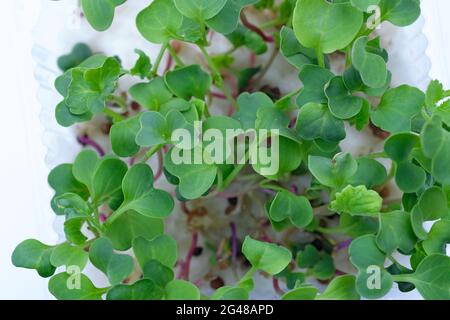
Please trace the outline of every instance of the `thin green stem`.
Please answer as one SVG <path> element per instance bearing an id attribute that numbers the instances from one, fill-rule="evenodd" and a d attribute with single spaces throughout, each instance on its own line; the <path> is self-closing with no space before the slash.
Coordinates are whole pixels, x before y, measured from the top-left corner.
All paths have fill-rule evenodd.
<path id="1" fill-rule="evenodd" d="M 108 108 L 104 108 L 103 111 L 104 114 L 112 118 L 112 119 L 114 123 L 122 121 L 126 118 L 125 117 L 114 111 Z"/>
<path id="2" fill-rule="evenodd" d="M 223 189 L 227 188 L 238 175 L 244 168 L 246 165 L 248 157 L 248 151 L 247 151 L 244 156 L 244 157 L 243 161 L 236 166 L 235 167 L 232 172 L 228 175 L 223 184 Z"/>
<path id="3" fill-rule="evenodd" d="M 421 110 L 421 114 L 423 118 L 427 121 L 429 121 L 431 118 L 429 114 L 428 114 L 424 108 Z"/>
<path id="4" fill-rule="evenodd" d="M 163 147 L 163 144 L 161 144 L 153 147 L 146 153 L 141 161 L 141 163 L 145 163 L 156 153 Z"/>
<path id="5" fill-rule="evenodd" d="M 239 107 L 235 99 L 231 94 L 229 90 L 224 84 L 224 82 L 219 70 L 210 56 L 207 51 L 205 47 L 201 45 L 199 45 L 199 47 L 201 51 L 204 56 L 206 61 L 211 69 L 216 86 L 221 90 L 227 99 L 228 100 L 232 103 L 233 107 L 238 111 L 239 111 Z"/>
<path id="6" fill-rule="evenodd" d="M 154 76 L 158 74 L 158 70 L 165 52 L 169 44 L 168 42 L 164 42 L 166 43 L 162 44 L 161 48 L 153 66 L 151 73 Z"/>
<path id="7" fill-rule="evenodd" d="M 409 274 L 401 274 L 397 275 L 392 275 L 392 278 L 394 282 L 407 282 L 411 283 L 411 275 Z"/>
<path id="8" fill-rule="evenodd" d="M 321 49 L 319 46 L 316 50 L 316 54 L 318 58 L 318 63 L 320 67 L 325 68 L 325 63 L 324 56 L 321 51 Z"/>
<path id="9" fill-rule="evenodd" d="M 339 228 L 331 228 L 317 227 L 315 230 L 321 233 L 326 234 L 342 234 L 343 232 L 344 231 Z"/>
<path id="10" fill-rule="evenodd" d="M 286 95 L 282 98 L 275 102 L 277 103 L 285 99 L 294 97 L 295 96 L 301 93 L 303 89 L 304 88 L 300 88 Z"/>
<path id="11" fill-rule="evenodd" d="M 182 67 L 185 65 L 178 55 L 177 54 L 174 49 L 170 44 L 168 44 L 167 49 L 169 52 L 169 53 L 177 65 L 177 66 Z"/>
<path id="12" fill-rule="evenodd" d="M 388 155 L 384 152 L 377 152 L 379 153 L 374 153 L 366 155 L 365 157 L 371 159 L 384 158 L 388 158 Z"/>
<path id="13" fill-rule="evenodd" d="M 126 100 L 126 99 L 121 96 L 114 95 L 110 95 L 109 97 L 108 95 L 108 102 L 111 102 L 119 106 L 123 111 L 127 111 L 128 109 L 128 104 Z"/>
<path id="14" fill-rule="evenodd" d="M 268 184 L 268 181 L 266 180 L 260 183 L 260 187 L 264 189 L 268 189 L 270 190 L 282 192 L 286 191 L 286 189 L 280 186 L 275 185 L 271 184 Z"/>

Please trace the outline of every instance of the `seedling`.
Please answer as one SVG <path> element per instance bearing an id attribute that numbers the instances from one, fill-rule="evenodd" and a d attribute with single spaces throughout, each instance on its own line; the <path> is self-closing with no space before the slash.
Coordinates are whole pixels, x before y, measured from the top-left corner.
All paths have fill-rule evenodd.
<path id="1" fill-rule="evenodd" d="M 63 164 L 53 169 L 48 180 L 55 193 L 51 203 L 56 215 L 65 217 L 64 230 L 67 240 L 57 245 L 47 245 L 32 239 L 19 243 L 12 256 L 13 265 L 36 270 L 43 277 L 49 277 L 49 290 L 57 299 L 248 299 L 257 272 L 273 279 L 274 289 L 282 299 L 338 299 L 383 298 L 396 283 L 403 292 L 415 289 L 426 299 L 450 299 L 450 258 L 446 256 L 446 246 L 450 241 L 450 111 L 449 92 L 437 81 L 432 81 L 426 93 L 407 85 L 392 88 L 387 53 L 382 47 L 368 10 L 375 5 L 381 11 L 380 19 L 400 27 L 412 24 L 421 14 L 418 0 L 283 0 L 280 5 L 264 0 L 154 0 L 136 16 L 136 31 L 151 43 L 160 45 L 160 52 L 153 61 L 141 50 L 137 50 L 137 63 L 128 71 L 115 56 L 94 55 L 87 45 L 81 44 L 58 61 L 63 73 L 54 84 L 63 99 L 55 108 L 56 120 L 64 127 L 88 123 L 95 117 L 112 126 L 108 133 L 113 153 L 106 155 L 94 137 L 83 136 L 79 139 L 86 147 L 71 164 Z M 227 148 L 238 143 L 224 133 L 264 130 L 270 133 L 257 145 L 270 153 L 277 152 L 276 172 L 264 173 L 262 161 L 250 162 L 251 151 L 246 143 L 239 163 L 224 163 Z M 383 150 L 356 157 L 340 149 L 350 125 L 361 131 L 376 130 L 386 136 Z M 116 10 L 125 0 L 82 0 L 81 4 L 87 19 L 95 30 L 104 31 L 112 24 Z M 279 51 L 303 84 L 291 93 L 263 85 L 267 76 Z M 202 295 L 206 279 L 193 279 L 190 264 L 199 254 L 210 255 L 204 276 L 214 274 L 220 269 L 235 275 L 237 281 L 226 283 L 210 296 Z M 98 289 L 83 272 L 88 262 L 109 278 L 110 286 Z M 186 214 L 187 223 L 179 223 L 170 235 L 164 233 L 164 223 L 177 206 Z M 358 272 L 344 275 L 336 255 L 343 250 L 348 251 L 350 261 Z M 208 53 L 218 37 L 210 38 L 213 33 L 221 33 L 231 49 L 214 55 Z M 195 124 L 200 121 L 203 137 L 189 136 L 194 143 L 189 146 L 179 144 L 178 132 L 195 133 Z M 197 64 L 188 64 L 179 53 L 181 48 L 202 53 Z M 119 78 L 134 78 L 136 84 L 125 93 L 119 86 Z M 258 15 L 263 9 L 273 20 L 253 24 L 250 14 Z M 331 71 L 338 55 L 345 63 L 345 70 L 339 75 Z M 248 67 L 235 66 L 237 53 L 249 57 Z M 260 67 L 254 58 L 272 50 L 272 56 Z M 388 188 L 398 188 L 404 194 L 393 199 L 386 197 Z M 173 187 L 163 190 L 155 184 L 163 175 Z M 395 259 L 397 252 L 410 257 L 410 265 L 403 265 Z M 212 147 L 206 136 L 212 131 L 221 143 Z M 314 285 L 314 278 L 329 285 L 322 293 Z M 185 257 L 182 250 L 186 236 L 193 241 Z M 176 156 L 184 156 L 194 162 L 176 163 Z M 422 226 L 425 221 L 437 221 L 429 231 Z M 217 100 L 225 101 L 220 110 L 213 108 Z M 210 232 L 211 223 L 221 226 Z M 208 216 L 209 224 L 201 223 Z"/>

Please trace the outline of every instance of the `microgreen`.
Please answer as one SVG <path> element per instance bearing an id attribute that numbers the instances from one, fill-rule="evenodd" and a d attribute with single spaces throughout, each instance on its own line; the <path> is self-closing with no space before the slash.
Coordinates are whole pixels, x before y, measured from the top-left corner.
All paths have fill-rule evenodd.
<path id="1" fill-rule="evenodd" d="M 55 89 L 62 98 L 55 108 L 56 122 L 65 127 L 77 126 L 78 140 L 85 147 L 72 162 L 58 165 L 49 174 L 48 183 L 55 192 L 50 204 L 63 228 L 65 240 L 51 246 L 30 238 L 20 243 L 11 255 L 13 265 L 37 271 L 40 276 L 49 278 L 49 290 L 57 299 L 158 300 L 244 300 L 258 295 L 259 281 L 272 281 L 275 293 L 285 300 L 376 299 L 384 297 L 393 287 L 405 292 L 416 289 L 425 299 L 450 299 L 450 259 L 445 255 L 450 239 L 450 132 L 450 92 L 437 80 L 432 81 L 425 92 L 409 85 L 391 86 L 393 75 L 388 69 L 389 55 L 375 27 L 372 13 L 380 13 L 379 19 L 401 27 L 412 24 L 420 15 L 420 0 L 188 0 L 155 0 L 144 3 L 134 22 L 142 38 L 161 47 L 157 56 L 136 48 L 134 62 L 121 64 L 120 57 L 94 53 L 88 44 L 80 43 L 57 61 L 63 73 L 55 80 Z M 119 5 L 128 6 L 125 0 L 81 0 L 84 16 L 97 32 L 110 28 Z M 348 151 L 356 130 L 360 136 L 375 136 L 379 143 Z M 277 73 L 284 78 L 285 74 L 298 75 L 299 84 L 290 83 L 290 92 L 270 80 Z M 100 289 L 87 277 L 102 272 L 109 283 Z M 396 260 L 398 253 L 410 257 L 409 266 Z M 267 172 L 268 158 L 275 169 Z M 195 262 L 196 272 L 189 272 Z"/>

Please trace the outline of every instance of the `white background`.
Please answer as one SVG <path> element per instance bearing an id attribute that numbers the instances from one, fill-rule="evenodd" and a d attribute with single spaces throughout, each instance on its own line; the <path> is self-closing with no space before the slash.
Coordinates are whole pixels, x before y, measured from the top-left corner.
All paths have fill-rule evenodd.
<path id="1" fill-rule="evenodd" d="M 39 213 L 50 209 L 48 204 L 51 194 L 46 182 L 48 170 L 45 166 L 44 160 L 46 152 L 41 142 L 43 129 L 39 121 L 40 107 L 36 98 L 36 83 L 33 77 L 33 62 L 31 56 L 32 41 L 31 32 L 39 14 L 41 1 L 37 0 L 1 0 L 0 21 L 0 37 L 1 41 L 0 56 L 0 110 L 2 110 L 0 128 L 0 136 L 2 140 L 0 165 L 0 299 L 37 299 L 48 298 L 46 282 L 33 271 L 14 268 L 10 261 L 11 252 L 22 239 L 34 237 L 46 242 L 52 242 L 51 224 L 38 218 L 45 215 Z M 422 0 L 423 14 L 426 20 L 425 33 L 429 41 L 428 55 L 432 63 L 431 77 L 439 79 L 450 89 L 450 20 L 447 16 L 450 11 L 450 0 Z"/>

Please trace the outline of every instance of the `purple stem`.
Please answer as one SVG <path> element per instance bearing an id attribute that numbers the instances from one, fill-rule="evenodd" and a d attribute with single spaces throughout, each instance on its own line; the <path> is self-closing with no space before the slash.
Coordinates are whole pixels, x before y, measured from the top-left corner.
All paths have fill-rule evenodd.
<path id="1" fill-rule="evenodd" d="M 102 157 L 106 154 L 105 153 L 102 147 L 96 142 L 90 139 L 87 135 L 82 135 L 84 136 L 79 136 L 78 135 L 77 140 L 81 145 L 85 146 L 89 146 L 96 150 L 101 157 Z"/>
<path id="2" fill-rule="evenodd" d="M 238 243 L 237 234 L 237 228 L 235 223 L 233 222 L 230 223 L 231 233 L 231 240 L 232 258 L 232 263 L 235 264 L 237 260 Z"/>
<path id="3" fill-rule="evenodd" d="M 336 252 L 338 252 L 346 248 L 351 244 L 352 240 L 353 239 L 350 239 L 343 241 L 337 244 L 335 248 Z"/>
<path id="4" fill-rule="evenodd" d="M 198 239 L 198 234 L 199 233 L 195 232 L 192 235 L 192 239 L 191 246 L 187 254 L 185 259 L 182 263 L 180 272 L 178 276 L 179 279 L 189 280 L 190 266 L 191 260 L 197 247 Z"/>
<path id="5" fill-rule="evenodd" d="M 272 196 L 275 196 L 277 193 L 275 191 L 268 189 L 260 189 L 262 192 Z"/>

